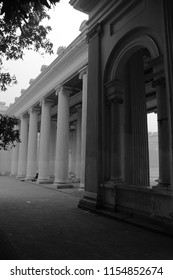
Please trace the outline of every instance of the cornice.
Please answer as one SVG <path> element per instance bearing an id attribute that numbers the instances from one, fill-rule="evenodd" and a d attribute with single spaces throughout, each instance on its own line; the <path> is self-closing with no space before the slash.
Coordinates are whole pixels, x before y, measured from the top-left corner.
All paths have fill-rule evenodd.
<path id="1" fill-rule="evenodd" d="M 89 0 L 72 0 L 68 3 L 70 4 L 74 7 L 72 8 L 76 8 L 75 9 L 85 13 L 89 14 L 94 7 L 96 6 L 99 1 L 100 0 L 93 0 L 87 1 Z"/>
<path id="2" fill-rule="evenodd" d="M 40 74 L 18 99 L 15 103 L 11 105 L 7 112 L 10 115 L 14 115 L 18 116 L 24 112 L 29 108 L 39 103 L 41 99 L 49 96 L 56 88 L 58 84 L 64 85 L 63 83 L 87 64 L 88 60 L 88 47 L 86 41 L 86 37 L 83 33 L 82 36 L 80 34 L 65 51 L 63 56 L 54 60 L 45 70 L 44 72 Z M 76 46 L 74 42 L 77 42 Z"/>

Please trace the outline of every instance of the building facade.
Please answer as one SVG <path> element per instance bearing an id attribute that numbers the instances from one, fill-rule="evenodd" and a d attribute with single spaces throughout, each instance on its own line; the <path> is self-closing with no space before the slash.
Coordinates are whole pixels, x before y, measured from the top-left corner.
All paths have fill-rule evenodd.
<path id="1" fill-rule="evenodd" d="M 154 219 L 163 224 L 172 224 L 173 202 L 173 180 L 172 163 L 173 159 L 172 142 L 173 129 L 172 122 L 172 104 L 173 80 L 172 65 L 173 61 L 172 32 L 173 24 L 172 20 L 173 4 L 170 0 L 166 1 L 160 0 L 156 1 L 152 0 L 133 0 L 129 1 L 123 0 L 115 1 L 99 0 L 70 0 L 74 8 L 89 14 L 87 39 L 88 43 L 88 84 L 87 107 L 87 124 L 85 176 L 85 191 L 88 192 L 80 202 L 80 207 L 105 208 L 121 213 L 125 213 L 130 216 L 141 215 Z M 152 185 L 150 178 L 150 172 L 147 115 L 153 113 L 157 113 L 158 129 L 158 140 L 159 176 L 156 184 Z"/>
<path id="2" fill-rule="evenodd" d="M 47 67 L 43 67 L 42 72 L 10 107 L 7 112 L 20 118 L 21 143 L 12 151 L 11 174 L 27 180 L 33 179 L 38 172 L 38 183 L 51 182 L 58 187 L 70 187 L 70 178 L 75 178 L 85 190 L 84 198 L 80 201 L 79 206 L 86 209 L 107 209 L 112 212 L 125 213 L 129 215 L 141 215 L 166 225 L 172 225 L 173 211 L 173 120 L 172 116 L 173 110 L 172 94 L 173 90 L 173 49 L 172 45 L 173 31 L 173 24 L 172 20 L 173 4 L 170 0 L 127 0 L 71 0 L 70 4 L 75 8 L 90 15 L 87 23 L 81 26 L 83 32 L 65 49 L 61 50 L 56 60 Z M 159 175 L 156 184 L 152 184 L 150 178 L 150 169 L 147 115 L 153 113 L 157 114 L 158 126 L 158 143 Z"/>

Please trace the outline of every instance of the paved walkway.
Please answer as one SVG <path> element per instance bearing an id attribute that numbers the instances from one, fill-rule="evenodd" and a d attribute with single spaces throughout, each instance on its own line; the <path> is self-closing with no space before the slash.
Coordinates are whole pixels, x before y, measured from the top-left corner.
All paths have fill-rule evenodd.
<path id="1" fill-rule="evenodd" d="M 72 190 L 56 190 L 26 182 L 22 182 L 14 178 L 1 176 L 0 177 L 0 259 L 38 260 L 79 259 L 87 260 L 88 259 L 173 259 L 173 238 L 156 233 L 128 224 L 91 213 L 77 208 L 78 202 L 82 193 L 76 189 Z"/>

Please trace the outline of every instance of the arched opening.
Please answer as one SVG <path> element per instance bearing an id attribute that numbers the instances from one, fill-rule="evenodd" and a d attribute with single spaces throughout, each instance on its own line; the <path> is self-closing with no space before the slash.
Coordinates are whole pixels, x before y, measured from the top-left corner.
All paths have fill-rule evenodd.
<path id="1" fill-rule="evenodd" d="M 167 184 L 169 180 L 169 167 L 165 171 L 164 163 L 169 156 L 167 151 L 168 141 L 164 136 L 163 127 L 164 125 L 164 131 L 168 131 L 168 123 L 165 116 L 166 108 L 166 94 L 163 99 L 163 92 L 165 88 L 163 84 L 164 76 L 164 70 L 159 78 L 160 68 L 163 64 L 161 59 L 157 60 L 160 56 L 158 49 L 153 39 L 147 35 L 139 36 L 141 37 L 126 40 L 123 47 L 119 45 L 111 55 L 105 74 L 105 93 L 106 129 L 105 140 L 106 144 L 105 175 L 105 180 L 115 183 L 124 183 L 129 185 L 144 186 L 152 186 L 157 178 L 157 184 Z M 154 179 L 151 161 L 151 152 L 148 126 L 150 117 L 154 112 L 157 116 L 158 126 L 159 151 L 157 153 L 159 160 L 159 179 L 156 174 Z"/>

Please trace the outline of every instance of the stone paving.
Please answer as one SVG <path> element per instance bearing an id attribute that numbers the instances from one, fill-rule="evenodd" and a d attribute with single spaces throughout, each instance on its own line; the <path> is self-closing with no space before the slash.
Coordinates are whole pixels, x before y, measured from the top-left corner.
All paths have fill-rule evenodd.
<path id="1" fill-rule="evenodd" d="M 27 182 L 22 182 L 16 178 L 0 176 L 0 259 L 35 260 L 71 260 L 75 260 L 80 259 L 84 260 L 91 259 L 117 259 L 121 260 L 126 259 L 173 259 L 173 238 L 116 220 L 111 219 L 77 208 L 82 191 L 76 187 L 68 190 L 55 190 L 48 185 L 42 186 Z"/>

